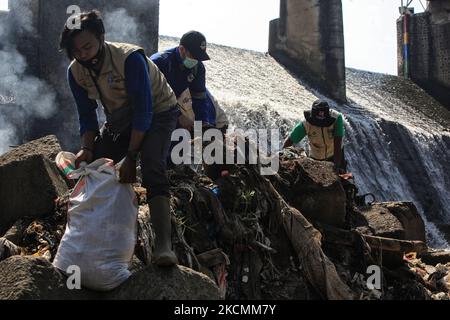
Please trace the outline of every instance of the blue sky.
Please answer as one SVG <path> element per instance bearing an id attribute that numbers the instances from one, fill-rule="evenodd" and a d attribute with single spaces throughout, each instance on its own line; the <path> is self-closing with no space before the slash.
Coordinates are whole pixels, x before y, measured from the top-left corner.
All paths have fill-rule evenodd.
<path id="1" fill-rule="evenodd" d="M 279 16 L 279 0 L 160 0 L 160 34 L 180 37 L 185 31 L 196 29 L 203 32 L 209 42 L 259 51 L 267 52 L 269 21 Z M 344 16 L 344 29 L 346 52 L 346 66 L 355 68 L 383 73 L 396 74 L 397 68 L 396 20 L 399 16 L 398 9 L 401 0 L 342 0 Z M 424 10 L 418 0 L 414 0 L 412 5 L 418 13 Z M 0 9 L 5 9 L 7 0 L 0 0 Z"/>

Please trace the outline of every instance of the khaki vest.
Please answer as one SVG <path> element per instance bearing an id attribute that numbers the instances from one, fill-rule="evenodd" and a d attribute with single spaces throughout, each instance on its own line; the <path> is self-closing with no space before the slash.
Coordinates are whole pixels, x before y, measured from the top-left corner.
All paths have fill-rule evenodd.
<path id="1" fill-rule="evenodd" d="M 122 43 L 105 42 L 105 57 L 101 71 L 98 75 L 84 67 L 75 60 L 71 63 L 70 68 L 75 81 L 83 88 L 87 91 L 89 98 L 93 100 L 101 100 L 103 106 L 107 117 L 107 122 L 118 129 L 113 131 L 119 132 L 129 126 L 132 120 L 133 109 L 126 89 L 125 80 L 125 62 L 128 56 L 134 52 L 139 51 L 145 56 L 144 50 L 138 46 Z M 148 63 L 150 83 L 152 95 L 153 113 L 160 113 L 168 110 L 177 103 L 176 97 L 164 76 L 153 62 L 146 56 Z M 97 86 L 101 93 L 100 95 L 98 91 Z"/>
<path id="2" fill-rule="evenodd" d="M 309 121 L 304 120 L 303 123 L 305 130 L 309 140 L 310 150 L 310 157 L 317 160 L 325 160 L 330 158 L 334 156 L 334 136 L 336 121 L 329 127 L 319 127 L 315 126 L 308 122 Z M 337 119 L 339 113 L 334 110 L 330 110 L 331 116 Z"/>

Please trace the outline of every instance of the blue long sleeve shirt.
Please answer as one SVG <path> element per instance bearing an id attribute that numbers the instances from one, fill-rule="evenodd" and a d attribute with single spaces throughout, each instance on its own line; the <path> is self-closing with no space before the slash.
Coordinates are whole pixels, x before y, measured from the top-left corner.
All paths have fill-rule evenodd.
<path id="1" fill-rule="evenodd" d="M 139 52 L 134 52 L 127 57 L 125 64 L 125 84 L 130 100 L 134 104 L 132 128 L 138 131 L 145 132 L 150 128 L 153 116 L 152 96 L 147 63 L 144 56 Z M 69 67 L 68 72 L 68 81 L 77 106 L 79 118 L 81 136 L 87 131 L 98 131 L 99 128 L 96 110 L 98 106 L 96 101 L 89 98 L 87 91 L 77 84 Z"/>
<path id="2" fill-rule="evenodd" d="M 206 122 L 215 125 L 215 111 L 212 103 L 208 103 L 206 91 L 206 70 L 204 65 L 200 60 L 194 69 L 188 69 L 183 65 L 183 61 L 180 55 L 178 47 L 175 48 L 169 49 L 163 52 L 157 53 L 151 56 L 151 60 L 156 64 L 165 77 L 175 93 L 177 98 L 187 89 L 189 88 L 192 99 L 192 105 L 196 120 Z"/>

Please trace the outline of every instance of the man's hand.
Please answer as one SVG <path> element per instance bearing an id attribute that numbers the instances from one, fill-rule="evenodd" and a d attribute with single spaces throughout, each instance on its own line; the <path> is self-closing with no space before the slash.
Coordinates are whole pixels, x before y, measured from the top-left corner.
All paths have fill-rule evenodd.
<path id="1" fill-rule="evenodd" d="M 194 127 L 194 122 L 190 119 L 184 115 L 180 115 L 178 119 L 179 125 L 180 127 L 185 129 L 189 131 L 192 131 Z"/>
<path id="2" fill-rule="evenodd" d="M 77 169 L 79 168 L 81 163 L 83 162 L 90 163 L 93 161 L 93 152 L 89 150 L 83 149 L 81 150 L 80 150 L 76 156 L 75 164 L 75 168 Z"/>
<path id="3" fill-rule="evenodd" d="M 127 156 L 124 161 L 121 167 L 120 168 L 119 174 L 120 178 L 119 182 L 124 184 L 131 183 L 135 183 L 136 181 L 136 161 L 131 159 Z"/>
<path id="4" fill-rule="evenodd" d="M 293 144 L 292 140 L 291 140 L 289 136 L 285 141 L 283 145 L 283 149 L 285 149 L 292 146 Z"/>

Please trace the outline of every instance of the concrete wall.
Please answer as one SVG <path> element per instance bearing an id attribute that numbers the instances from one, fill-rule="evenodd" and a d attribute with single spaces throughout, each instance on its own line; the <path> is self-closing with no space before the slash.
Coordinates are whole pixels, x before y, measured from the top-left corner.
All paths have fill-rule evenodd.
<path id="1" fill-rule="evenodd" d="M 445 22 L 450 21 L 450 0 L 434 0 L 432 1 L 427 1 L 429 2 L 428 7 L 428 11 L 430 12 L 431 16 L 431 22 L 434 24 L 444 23 Z"/>
<path id="2" fill-rule="evenodd" d="M 410 17 L 410 49 L 411 47 L 410 53 L 409 74 L 413 75 L 414 79 L 423 80 L 429 80 L 431 68 L 431 48 L 430 44 L 431 39 L 430 34 L 431 30 L 430 19 L 430 15 L 427 13 L 420 13 L 422 14 L 417 14 Z M 401 17 L 397 22 L 398 59 L 398 76 L 404 76 L 403 42 L 403 20 Z M 421 63 L 412 63 L 417 61 L 421 61 Z"/>
<path id="3" fill-rule="evenodd" d="M 431 31 L 432 35 L 432 55 L 434 62 L 432 68 L 432 78 L 442 85 L 446 86 L 450 89 L 450 21 L 443 24 L 432 25 Z"/>
<path id="4" fill-rule="evenodd" d="M 429 12 L 417 14 L 410 17 L 409 37 L 410 41 L 409 56 L 409 77 L 447 107 L 450 107 L 450 21 L 444 21 L 441 23 L 433 23 L 433 15 Z M 398 74 L 404 77 L 403 66 L 404 68 L 403 45 L 403 22 L 401 17 L 397 22 L 398 48 Z"/>
<path id="5" fill-rule="evenodd" d="M 58 96 L 60 112 L 50 121 L 35 123 L 32 137 L 55 132 L 63 142 L 64 146 L 72 147 L 78 144 L 78 119 L 74 102 L 66 81 L 66 72 L 69 61 L 59 50 L 59 37 L 65 22 L 69 16 L 66 12 L 69 5 L 77 4 L 83 11 L 97 9 L 101 12 L 104 19 L 107 33 L 106 38 L 111 41 L 128 42 L 138 44 L 144 47 L 149 55 L 158 50 L 159 0 L 76 0 L 10 0 L 10 23 L 13 27 L 18 51 L 26 57 L 29 67 L 29 72 L 52 85 Z"/>
<path id="6" fill-rule="evenodd" d="M 332 98 L 341 101 L 346 101 L 345 72 L 345 57 L 343 27 L 342 5 L 340 0 L 280 0 L 280 18 L 272 21 L 270 25 L 269 46 L 269 53 L 297 74 Z"/>
<path id="7" fill-rule="evenodd" d="M 0 9 L 0 26 L 3 26 L 5 23 L 9 13 L 8 11 L 1 11 Z M 0 30 L 0 33 L 4 32 L 4 30 Z"/>

